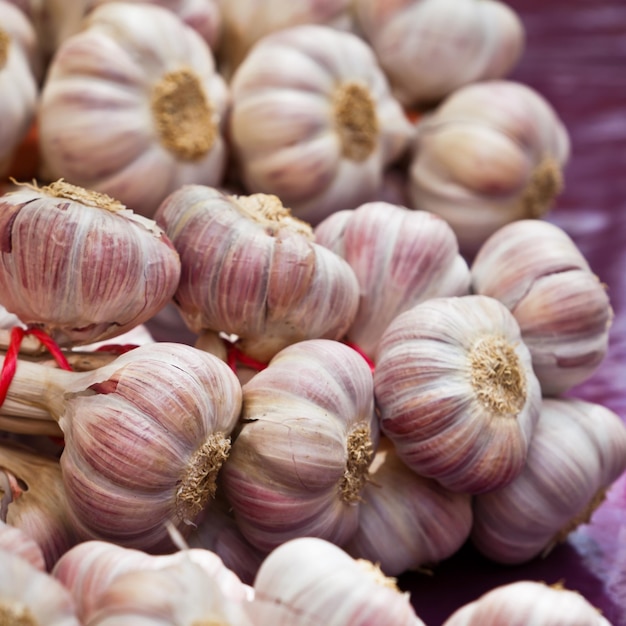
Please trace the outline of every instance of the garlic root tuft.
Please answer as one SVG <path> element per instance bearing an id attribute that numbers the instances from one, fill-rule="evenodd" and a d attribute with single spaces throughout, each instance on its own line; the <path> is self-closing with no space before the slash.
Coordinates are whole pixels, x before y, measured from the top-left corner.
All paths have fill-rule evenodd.
<path id="1" fill-rule="evenodd" d="M 524 209 L 523 214 L 530 218 L 541 218 L 551 207 L 555 198 L 563 191 L 564 185 L 564 181 L 561 167 L 555 158 L 548 155 L 543 158 L 536 167 L 524 192 L 520 201 Z"/>
<path id="2" fill-rule="evenodd" d="M 342 500 L 347 503 L 362 502 L 361 492 L 369 477 L 369 470 L 374 454 L 374 449 L 370 427 L 366 424 L 360 424 L 347 436 L 347 448 L 348 454 L 346 464 L 346 470 L 343 478 L 339 486 Z"/>

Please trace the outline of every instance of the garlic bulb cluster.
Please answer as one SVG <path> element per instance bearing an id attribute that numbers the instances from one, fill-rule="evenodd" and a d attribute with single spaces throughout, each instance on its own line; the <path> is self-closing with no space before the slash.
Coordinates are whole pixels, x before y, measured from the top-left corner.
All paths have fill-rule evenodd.
<path id="1" fill-rule="evenodd" d="M 396 576 L 405 572 L 428 568 L 453 555 L 465 542 L 470 534 L 472 523 L 471 497 L 467 494 L 452 492 L 442 487 L 437 481 L 419 476 L 400 460 L 390 440 L 383 436 L 370 467 L 369 474 L 370 478 L 363 488 L 359 514 L 359 526 L 355 535 L 343 547 L 351 556 L 376 563 L 386 576 Z"/>
<path id="2" fill-rule="evenodd" d="M 396 96 L 406 105 L 416 107 L 429 106 L 445 97 L 460 87 L 472 82 L 502 78 L 514 68 L 524 49 L 525 37 L 524 27 L 516 12 L 505 3 L 495 0 L 397 0 L 391 3 L 386 0 L 354 0 L 355 23 L 376 52 L 377 58 L 390 80 Z"/>
<path id="3" fill-rule="evenodd" d="M 541 384 L 543 395 L 551 396 L 557 395 L 588 379 L 596 370 L 606 355 L 613 313 L 607 289 L 593 272 L 584 256 L 571 238 L 562 228 L 545 220 L 520 220 L 500 228 L 482 245 L 471 266 L 473 292 L 499 299 L 512 313 L 520 326 L 523 340 L 531 352 L 533 368 Z"/>
<path id="4" fill-rule="evenodd" d="M 596 507 L 603 501 L 605 491 L 626 469 L 626 427 L 617 414 L 604 406 L 574 398 L 546 398 L 543 403 L 524 469 L 512 482 L 500 489 L 476 496 L 474 502 L 474 521 L 471 535 L 472 541 L 479 551 L 492 560 L 504 563 L 521 563 L 547 552 L 578 526 L 590 520 Z"/>
<path id="5" fill-rule="evenodd" d="M 181 258 L 181 277 L 174 299 L 188 327 L 196 333 L 221 332 L 238 335 L 238 347 L 252 358 L 266 362 L 282 348 L 297 341 L 315 338 L 341 339 L 357 314 L 359 283 L 347 262 L 326 248 L 315 243 L 311 226 L 293 217 L 277 197 L 260 194 L 248 196 L 231 196 L 216 189 L 199 185 L 187 185 L 167 196 L 154 216 L 173 243 Z"/>
<path id="6" fill-rule="evenodd" d="M 324 339 L 313 339 L 292 344 L 280 351 L 265 368 L 243 386 L 242 425 L 233 444 L 230 456 L 221 473 L 225 497 L 232 506 L 237 523 L 242 533 L 250 543 L 266 553 L 290 539 L 303 536 L 317 536 L 341 545 L 357 531 L 362 490 L 368 479 L 368 470 L 378 443 L 379 429 L 374 407 L 372 372 L 363 357 L 343 343 Z"/>
<path id="7" fill-rule="evenodd" d="M 298 217 L 314 225 L 336 210 L 353 208 L 374 198 L 382 183 L 383 172 L 405 152 L 413 135 L 413 128 L 396 99 L 391 95 L 388 83 L 370 47 L 356 35 L 326 26 L 307 24 L 286 29 L 264 36 L 250 51 L 231 80 L 232 104 L 230 133 L 240 176 L 248 192 L 275 194 Z"/>
<path id="8" fill-rule="evenodd" d="M 565 588 L 559 585 L 548 585 L 542 582 L 533 580 L 522 580 L 495 587 L 478 598 L 457 610 L 445 621 L 443 626 L 525 626 L 532 624 L 539 626 L 611 626 L 607 619 L 602 616 L 601 612 L 579 593 Z"/>
<path id="9" fill-rule="evenodd" d="M 332 214 L 315 227 L 315 241 L 330 249 L 346 260 L 359 279 L 360 297 L 356 318 L 348 330 L 347 338 L 374 359 L 376 348 L 385 329 L 396 316 L 420 302 L 433 297 L 469 295 L 470 275 L 467 263 L 460 255 L 455 234 L 443 219 L 429 212 L 411 210 L 405 207 L 384 202 L 369 202 L 353 210 L 343 210 Z"/>
<path id="10" fill-rule="evenodd" d="M 28 19 L 17 7 L 6 1 L 0 0 L 0 118 L 3 122 L 0 126 L 0 176 L 7 175 L 14 153 L 20 142 L 26 135 L 35 117 L 39 91 L 35 62 L 36 46 L 35 31 Z"/>
<path id="11" fill-rule="evenodd" d="M 215 493 L 217 476 L 230 451 L 230 434 L 236 425 L 241 408 L 241 385 L 232 370 L 215 356 L 184 344 L 158 342 L 140 346 L 119 356 L 108 364 L 87 372 L 67 371 L 20 360 L 1 411 L 10 415 L 22 411 L 22 421 L 45 417 L 58 423 L 65 437 L 65 445 L 60 462 L 72 522 L 82 538 L 110 540 L 124 546 L 156 551 L 171 547 L 168 523 L 175 525 L 184 535 L 210 502 Z"/>
<path id="12" fill-rule="evenodd" d="M 569 159 L 570 145 L 568 132 L 552 105 L 538 92 L 525 84 L 510 80 L 495 80 L 476 83 L 457 89 L 418 124 L 409 171 L 409 194 L 412 207 L 434 212 L 445 218 L 457 235 L 461 251 L 471 257 L 488 236 L 507 223 L 520 219 L 540 217 L 548 211 L 563 187 L 563 169 Z"/>
<path id="13" fill-rule="evenodd" d="M 398 315 L 387 328 L 381 339 L 374 375 L 375 393 L 383 433 L 391 439 L 401 459 L 418 474 L 435 479 L 450 490 L 475 494 L 490 491 L 511 482 L 523 469 L 532 435 L 539 415 L 541 396 L 539 383 L 532 370 L 530 353 L 522 341 L 516 319 L 502 303 L 487 296 L 466 296 L 429 299 Z"/>
<path id="14" fill-rule="evenodd" d="M 42 90 L 39 110 L 40 144 L 43 162 L 43 178 L 65 178 L 68 182 L 111 195 L 136 212 L 151 217 L 166 195 L 185 183 L 216 184 L 221 182 L 226 165 L 227 151 L 223 134 L 229 94 L 224 79 L 217 73 L 213 56 L 206 42 L 175 13 L 155 4 L 143 3 L 107 2 L 90 12 L 81 31 L 65 40 L 54 55 Z"/>
<path id="15" fill-rule="evenodd" d="M 25 185 L 0 197 L 0 303 L 24 323 L 42 328 L 61 345 L 85 344 L 119 335 L 146 321 L 171 300 L 180 279 L 180 258 L 168 238 L 153 220 L 133 213 L 111 197 L 60 181 L 41 188 Z"/>
<path id="16" fill-rule="evenodd" d="M 425 626 L 411 605 L 409 595 L 400 591 L 392 578 L 384 576 L 375 564 L 362 559 L 354 559 L 337 546 L 320 538 L 304 537 L 287 541 L 269 554 L 261 566 L 254 583 L 255 597 L 252 603 L 256 626 L 311 626 L 316 623 L 332 626 Z"/>

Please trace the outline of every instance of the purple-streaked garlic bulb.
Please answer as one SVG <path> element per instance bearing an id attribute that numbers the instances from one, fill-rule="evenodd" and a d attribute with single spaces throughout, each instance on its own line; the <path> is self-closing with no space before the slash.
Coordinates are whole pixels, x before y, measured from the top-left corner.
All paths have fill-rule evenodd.
<path id="1" fill-rule="evenodd" d="M 381 420 L 381 430 L 391 439 L 400 458 L 417 474 L 435 479 L 450 490 L 475 494 L 490 491 L 511 482 L 523 469 L 532 435 L 539 415 L 541 396 L 539 383 L 532 369 L 530 353 L 522 341 L 518 324 L 507 308 L 497 300 L 481 295 L 435 298 L 425 301 L 398 315 L 384 333 L 380 343 L 374 378 L 376 401 Z"/>
<path id="2" fill-rule="evenodd" d="M 373 48 L 381 65 L 393 86 L 394 93 L 405 106 L 418 107 L 430 106 L 465 84 L 504 77 L 512 70 L 523 52 L 525 40 L 524 27 L 516 12 L 504 2 L 491 0 L 396 0 L 390 3 L 386 0 L 354 0 L 355 24 Z"/>
<path id="3" fill-rule="evenodd" d="M 247 192 L 275 194 L 298 217 L 314 225 L 337 210 L 354 208 L 376 197 L 382 185 L 384 171 L 406 151 L 413 136 L 413 128 L 398 102 L 391 95 L 387 81 L 369 46 L 354 34 L 323 26 L 310 24 L 286 29 L 267 35 L 256 44 L 236 71 L 231 81 L 232 109 L 229 125 L 238 170 Z"/>
<path id="4" fill-rule="evenodd" d="M 199 185 L 188 185 L 172 193 L 160 206 L 155 216 L 179 253 L 181 261 L 181 277 L 174 299 L 189 328 L 198 334 L 208 331 L 238 335 L 238 348 L 253 358 L 266 362 L 283 347 L 298 341 L 315 338 L 341 339 L 354 319 L 358 306 L 359 288 L 356 276 L 346 261 L 328 249 L 315 243 L 312 228 L 306 223 L 294 218 L 277 197 L 261 194 L 246 196 L 230 196 L 216 189 Z"/>
<path id="5" fill-rule="evenodd" d="M 418 123 L 409 172 L 409 197 L 413 208 L 431 211 L 445 218 L 457 235 L 461 251 L 471 257 L 489 236 L 499 228 L 516 220 L 541 217 L 550 209 L 564 185 L 563 170 L 569 158 L 570 144 L 568 132 L 558 114 L 547 100 L 533 88 L 513 80 L 495 80 L 476 83 L 458 89 Z"/>
<path id="6" fill-rule="evenodd" d="M 152 3 L 108 2 L 90 12 L 81 31 L 65 40 L 54 55 L 42 91 L 39 112 L 40 141 L 44 177 L 59 178 L 115 197 L 137 213 L 151 217 L 164 197 L 185 183 L 220 184 L 225 171 L 227 151 L 223 133 L 229 96 L 225 80 L 217 73 L 212 52 L 202 37 L 171 11 Z"/>
<path id="7" fill-rule="evenodd" d="M 0 508 L 0 553 L 9 552 L 15 554 L 27 561 L 37 569 L 41 571 L 46 571 L 46 567 L 45 558 L 42 549 L 36 541 L 20 528 L 8 524 L 2 520 L 3 510 Z M 4 505 L 4 495 L 6 495 L 5 487 L 3 477 L 0 476 L 0 493 L 4 493 L 0 502 L 0 507 Z"/>
<path id="8" fill-rule="evenodd" d="M 316 537 L 303 537 L 288 541 L 271 552 L 265 559 L 254 582 L 255 596 L 251 604 L 256 626 L 312 626 L 320 624 L 329 626 L 424 626 L 411 604 L 409 594 L 399 590 L 394 579 L 385 576 L 375 564 L 363 559 L 354 559 L 337 545 Z"/>
<path id="9" fill-rule="evenodd" d="M 374 409 L 372 373 L 364 358 L 344 343 L 323 339 L 314 339 L 287 346 L 271 360 L 267 368 L 256 374 L 243 388 L 242 425 L 233 444 L 231 454 L 221 473 L 225 496 L 232 506 L 237 524 L 248 541 L 266 553 L 287 540 L 302 536 L 317 536 L 341 545 L 350 539 L 358 528 L 360 504 L 379 436 L 378 422 Z"/>
<path id="10" fill-rule="evenodd" d="M 533 368 L 540 382 L 544 396 L 555 396 L 586 380 L 595 372 L 607 353 L 613 311 L 606 287 L 593 272 L 584 256 L 571 238 L 562 228 L 545 220 L 521 220 L 502 227 L 484 243 L 471 265 L 472 287 L 474 292 L 498 299 L 511 311 L 520 326 L 522 337 L 532 356 Z"/>
<path id="11" fill-rule="evenodd" d="M 344 548 L 351 556 L 377 563 L 386 576 L 398 576 L 404 572 L 430 568 L 455 553 L 465 542 L 469 536 L 472 524 L 471 495 L 451 492 L 440 485 L 437 481 L 420 476 L 411 470 L 398 456 L 389 440 L 383 437 L 370 468 L 370 478 L 363 489 L 359 515 L 359 527 L 356 533 Z"/>
<path id="12" fill-rule="evenodd" d="M 154 221 L 134 213 L 110 197 L 60 181 L 38 189 L 27 185 L 0 197 L 0 303 L 25 324 L 43 329 L 61 345 L 86 344 L 120 335 L 146 321 L 170 301 L 177 287 L 180 276 L 180 259 L 171 242 Z"/>
<path id="13" fill-rule="evenodd" d="M 2 122 L 0 126 L 0 177 L 5 176 L 9 170 L 16 149 L 27 133 L 35 117 L 39 92 L 35 61 L 36 47 L 35 30 L 24 13 L 10 3 L 0 0 L 0 118 Z"/>
<path id="14" fill-rule="evenodd" d="M 215 495 L 217 476 L 230 451 L 230 434 L 237 422 L 241 407 L 241 385 L 232 370 L 215 356 L 184 344 L 158 342 L 140 346 L 93 370 L 82 372 L 68 371 L 20 360 L 0 413 L 21 416 L 21 423 L 33 419 L 57 422 L 64 435 L 65 443 L 60 462 L 72 523 L 82 538 L 108 540 L 124 546 L 153 551 L 172 548 L 167 524 L 173 524 L 185 535 Z"/>
<path id="15" fill-rule="evenodd" d="M 474 544 L 481 553 L 494 561 L 513 564 L 525 562 L 547 552 L 555 545 L 565 540 L 574 529 L 592 519 L 593 513 L 601 503 L 608 488 L 626 469 L 626 427 L 618 415 L 602 405 L 574 398 L 545 398 L 524 469 L 510 484 L 493 492 L 476 496 L 474 503 L 474 521 L 471 537 Z"/>
<path id="16" fill-rule="evenodd" d="M 346 260 L 358 277 L 360 288 L 360 300 L 357 315 L 346 336 L 370 357 L 374 358 L 380 338 L 391 321 L 400 313 L 429 298 L 443 296 L 459 296 L 469 294 L 470 274 L 467 263 L 459 253 L 456 236 L 448 224 L 438 216 L 426 211 L 414 211 L 405 207 L 384 202 L 369 202 L 353 210 L 337 211 L 315 227 L 315 241 L 328 248 Z"/>

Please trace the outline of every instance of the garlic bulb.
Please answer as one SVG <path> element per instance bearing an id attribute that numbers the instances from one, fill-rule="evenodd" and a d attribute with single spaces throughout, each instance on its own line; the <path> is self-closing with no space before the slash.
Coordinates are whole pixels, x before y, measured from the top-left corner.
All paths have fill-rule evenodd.
<path id="1" fill-rule="evenodd" d="M 33 64 L 36 48 L 35 31 L 25 15 L 16 7 L 8 2 L 0 0 L 0 117 L 2 121 L 0 128 L 0 177 L 6 176 L 16 149 L 21 141 L 26 135 L 35 117 L 39 93 L 38 82 Z"/>
<path id="2" fill-rule="evenodd" d="M 221 475 L 225 496 L 232 506 L 237 524 L 248 541 L 266 553 L 288 539 L 303 536 L 318 536 L 338 544 L 345 543 L 357 531 L 362 490 L 368 479 L 368 469 L 378 442 L 378 422 L 374 411 L 372 373 L 365 360 L 353 349 L 340 342 L 322 339 L 298 342 L 281 350 L 264 369 L 243 386 L 242 425 Z"/>
<path id="3" fill-rule="evenodd" d="M 42 328 L 61 345 L 85 344 L 119 335 L 146 321 L 173 298 L 180 276 L 180 258 L 171 243 L 154 221 L 133 213 L 111 197 L 58 181 L 43 188 L 25 186 L 0 198 L 0 303 L 24 323 Z"/>
<path id="4" fill-rule="evenodd" d="M 34 540 L 18 527 L 12 526 L 1 520 L 4 515 L 4 495 L 6 495 L 6 488 L 4 484 L 5 475 L 0 474 L 0 552 L 9 552 L 15 554 L 27 561 L 37 569 L 41 571 L 46 571 L 46 567 L 44 555 L 42 549 Z"/>
<path id="5" fill-rule="evenodd" d="M 460 256 L 455 234 L 442 218 L 425 211 L 413 211 L 405 207 L 383 202 L 370 202 L 352 210 L 337 211 L 315 227 L 315 241 L 332 250 L 347 261 L 354 271 L 359 281 L 360 289 L 359 307 L 355 320 L 347 332 L 347 338 L 373 359 L 381 336 L 391 321 L 400 313 L 420 302 L 436 296 L 461 296 L 469 293 L 470 273 L 466 261 Z"/>
<path id="6" fill-rule="evenodd" d="M 220 66 L 225 75 L 231 76 L 256 42 L 272 32 L 303 24 L 321 24 L 344 30 L 350 29 L 352 24 L 351 7 L 351 0 L 326 0 L 322 2 L 315 0 L 265 0 L 261 3 L 256 0 L 219 0 L 223 23 L 223 34 L 219 51 Z"/>
<path id="7" fill-rule="evenodd" d="M 563 169 L 569 158 L 570 144 L 568 132 L 555 110 L 543 96 L 529 86 L 510 80 L 495 80 L 473 84 L 456 90 L 418 124 L 409 173 L 409 194 L 412 207 L 437 213 L 446 219 L 457 235 L 461 251 L 471 257 L 487 238 L 500 227 L 515 220 L 540 217 L 549 210 L 563 186 Z"/>
<path id="8" fill-rule="evenodd" d="M 492 0 L 397 0 L 391 3 L 386 0 L 354 0 L 355 22 L 376 53 L 377 58 L 390 80 L 397 98 L 406 106 L 420 107 L 432 105 L 462 86 L 479 81 L 504 77 L 514 68 L 524 50 L 525 36 L 523 24 L 515 11 L 504 2 Z"/>
<path id="9" fill-rule="evenodd" d="M 362 203 L 373 200 L 381 186 L 384 170 L 400 157 L 407 148 L 413 134 L 413 127 L 390 92 L 387 81 L 369 46 L 355 35 L 325 26 L 307 24 L 289 28 L 267 35 L 255 45 L 231 80 L 232 106 L 230 133 L 240 176 L 249 193 L 259 192 L 277 195 L 295 216 L 315 224 L 336 210 L 355 208 Z"/>
<path id="10" fill-rule="evenodd" d="M 543 396 L 557 395 L 588 379 L 596 370 L 606 355 L 613 312 L 606 288 L 592 271 L 583 255 L 569 235 L 561 228 L 544 220 L 521 220 L 502 227 L 484 243 L 471 265 L 472 287 L 474 291 L 500 300 L 512 312 L 520 326 L 522 337 L 532 356 L 533 368 L 541 384 Z"/>
<path id="11" fill-rule="evenodd" d="M 458 609 L 444 622 L 443 626 L 524 626 L 531 624 L 538 626 L 611 626 L 607 619 L 581 594 L 558 585 L 548 585 L 540 581 L 528 580 L 521 580 L 495 587 L 478 598 Z"/>
<path id="12" fill-rule="evenodd" d="M 266 362 L 282 348 L 297 341 L 314 338 L 341 339 L 353 320 L 358 306 L 358 282 L 350 266 L 337 255 L 314 242 L 311 226 L 293 217 L 277 197 L 258 194 L 247 196 L 231 196 L 209 187 L 189 184 L 174 192 L 161 204 L 155 216 L 179 253 L 182 267 L 180 280 L 174 299 L 187 325 L 196 333 L 221 331 L 239 336 L 238 347 L 252 358 Z"/>
<path id="13" fill-rule="evenodd" d="M 223 136 L 224 118 L 228 104 L 228 89 L 223 79 L 216 71 L 213 55 L 205 41 L 170 10 L 150 3 L 108 2 L 90 12 L 82 31 L 64 41 L 53 58 L 42 91 L 39 112 L 40 142 L 45 178 L 65 178 L 69 182 L 113 196 L 138 213 L 150 217 L 167 194 L 185 183 L 218 184 L 223 178 L 227 150 Z"/>
<path id="14" fill-rule="evenodd" d="M 76 615 L 71 596 L 61 583 L 45 572 L 41 571 L 25 559 L 8 551 L 0 550 L 0 605 L 0 622 L 9 625 L 22 625 L 39 624 L 49 626 L 82 626 Z"/>
<path id="15" fill-rule="evenodd" d="M 418 474 L 435 479 L 452 491 L 479 493 L 493 490 L 510 482 L 523 470 L 528 448 L 539 413 L 541 398 L 539 383 L 532 370 L 530 354 L 521 339 L 518 324 L 506 307 L 495 299 L 479 295 L 429 299 L 398 315 L 384 333 L 380 343 L 374 378 L 376 401 L 380 414 L 382 432 L 392 440 L 400 458 Z"/>
<path id="16" fill-rule="evenodd" d="M 22 412 L 22 421 L 45 417 L 58 423 L 65 436 L 65 445 L 60 460 L 62 474 L 73 524 L 84 539 L 106 539 L 124 546 L 156 551 L 171 547 L 167 524 L 171 522 L 185 535 L 215 494 L 217 476 L 230 450 L 230 434 L 237 422 L 241 407 L 241 384 L 228 366 L 212 355 L 183 344 L 158 342 L 140 346 L 118 357 L 107 365 L 87 372 L 66 371 L 20 360 L 1 411 L 11 415 Z"/>
<path id="17" fill-rule="evenodd" d="M 392 578 L 385 577 L 373 562 L 352 558 L 339 547 L 320 538 L 304 537 L 288 541 L 271 552 L 265 559 L 254 582 L 255 597 L 252 603 L 256 626 L 311 626 L 318 623 L 327 626 L 424 626 L 411 605 L 409 594 L 400 591 Z"/>
<path id="18" fill-rule="evenodd" d="M 554 545 L 566 539 L 568 534 L 581 524 L 587 523 L 604 497 L 604 492 L 626 469 L 626 427 L 615 413 L 602 405 L 573 398 L 548 398 L 543 401 L 541 413 L 531 444 L 525 468 L 509 485 L 490 493 L 476 496 L 474 504 L 474 522 L 471 537 L 478 550 L 492 560 L 505 563 L 522 563 L 550 550 Z"/>
<path id="19" fill-rule="evenodd" d="M 471 497 L 467 494 L 450 492 L 433 480 L 419 476 L 400 460 L 390 441 L 383 437 L 370 468 L 370 479 L 363 489 L 359 515 L 359 527 L 356 533 L 343 549 L 355 558 L 362 558 L 377 564 L 386 576 L 397 576 L 407 571 L 430 567 L 455 553 L 465 542 L 469 536 L 472 524 Z"/>

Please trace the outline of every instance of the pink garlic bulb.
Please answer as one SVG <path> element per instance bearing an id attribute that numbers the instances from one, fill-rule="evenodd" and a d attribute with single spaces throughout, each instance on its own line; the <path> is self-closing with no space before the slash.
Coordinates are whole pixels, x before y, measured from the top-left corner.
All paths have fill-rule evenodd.
<path id="1" fill-rule="evenodd" d="M 424 300 L 440 296 L 459 296 L 469 294 L 470 274 L 466 261 L 460 256 L 455 234 L 443 219 L 429 212 L 411 210 L 405 207 L 384 202 L 370 202 L 352 210 L 339 211 L 331 215 L 315 227 L 315 241 L 336 253 L 347 261 L 354 271 L 359 281 L 360 289 L 359 307 L 355 320 L 347 332 L 347 338 L 373 359 L 381 336 L 389 324 L 399 313 Z"/>
<path id="2" fill-rule="evenodd" d="M 46 571 L 45 557 L 41 548 L 34 540 L 18 527 L 13 526 L 8 524 L 2 520 L 2 512 L 1 508 L 4 503 L 0 503 L 0 552 L 9 552 L 15 554 L 27 561 L 37 569 L 41 571 Z M 0 494 L 4 489 L 4 484 L 0 475 Z"/>
<path id="3" fill-rule="evenodd" d="M 532 369 L 530 353 L 521 339 L 519 327 L 512 314 L 499 300 L 479 295 L 433 298 L 420 303 L 397 316 L 387 328 L 381 339 L 374 377 L 376 403 L 380 415 L 382 432 L 391 439 L 400 458 L 416 473 L 436 480 L 450 490 L 475 494 L 490 491 L 509 483 L 522 471 L 540 409 L 541 393 L 539 383 Z"/>
<path id="4" fill-rule="evenodd" d="M 265 368 L 243 386 L 243 405 L 240 428 L 221 476 L 225 496 L 232 507 L 238 527 L 251 544 L 266 553 L 287 540 L 302 536 L 317 536 L 338 544 L 347 542 L 358 528 L 362 491 L 368 479 L 368 470 L 378 442 L 379 428 L 374 408 L 371 370 L 361 355 L 343 343 L 324 339 L 313 339 L 292 344 L 280 351 Z"/>
<path id="5" fill-rule="evenodd" d="M 511 483 L 490 493 L 476 496 L 474 503 L 474 520 L 471 537 L 474 544 L 481 553 L 494 561 L 513 564 L 525 562 L 547 552 L 556 544 L 565 540 L 571 531 L 592 519 L 593 513 L 603 500 L 606 489 L 626 471 L 626 427 L 617 414 L 602 405 L 573 398 L 545 398 L 524 469 Z"/>
<path id="6" fill-rule="evenodd" d="M 265 36 L 256 44 L 236 71 L 231 81 L 232 107 L 229 126 L 237 168 L 244 187 L 251 193 L 274 194 L 300 218 L 314 225 L 337 210 L 354 208 L 376 198 L 382 185 L 384 171 L 408 149 L 414 130 L 400 105 L 390 93 L 388 83 L 368 44 L 355 35 L 325 26 L 308 24 L 285 29 Z"/>
<path id="7" fill-rule="evenodd" d="M 174 299 L 188 327 L 196 333 L 210 331 L 238 335 L 238 348 L 253 358 L 266 362 L 282 348 L 297 341 L 314 338 L 341 339 L 357 313 L 359 287 L 354 273 L 345 260 L 314 241 L 311 226 L 293 217 L 277 197 L 260 194 L 249 196 L 231 196 L 210 187 L 187 185 L 171 194 L 158 209 L 155 218 L 165 231 L 180 255 L 182 268 L 180 281 Z"/>
<path id="8" fill-rule="evenodd" d="M 174 294 L 180 277 L 180 258 L 168 238 L 153 220 L 137 215 L 111 197 L 59 181 L 41 188 L 26 186 L 0 197 L 0 303 L 24 323 L 43 329 L 62 345 L 86 344 L 120 335 L 146 321 L 169 302 Z"/>

